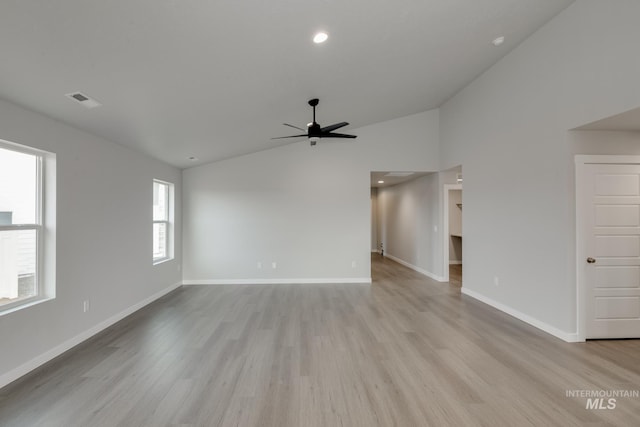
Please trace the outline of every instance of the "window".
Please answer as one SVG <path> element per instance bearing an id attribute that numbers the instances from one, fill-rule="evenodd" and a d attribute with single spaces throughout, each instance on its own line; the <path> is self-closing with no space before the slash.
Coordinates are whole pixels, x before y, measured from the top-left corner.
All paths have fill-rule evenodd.
<path id="1" fill-rule="evenodd" d="M 45 184 L 45 164 L 53 159 L 53 155 L 11 143 L 0 141 L 0 315 L 19 307 L 53 296 L 54 291 L 50 288 L 53 278 L 49 277 L 49 285 L 45 285 L 45 276 L 49 276 L 53 268 L 55 255 L 48 250 L 52 246 L 53 232 L 48 232 L 47 227 L 51 227 L 52 213 L 48 218 L 44 209 L 47 199 L 46 191 L 55 181 L 55 174 L 51 179 L 52 183 Z M 53 196 L 49 190 L 49 202 Z M 45 235 L 51 236 L 45 242 Z"/>
<path id="2" fill-rule="evenodd" d="M 173 184 L 157 180 L 153 180 L 153 263 L 159 263 L 173 258 Z"/>

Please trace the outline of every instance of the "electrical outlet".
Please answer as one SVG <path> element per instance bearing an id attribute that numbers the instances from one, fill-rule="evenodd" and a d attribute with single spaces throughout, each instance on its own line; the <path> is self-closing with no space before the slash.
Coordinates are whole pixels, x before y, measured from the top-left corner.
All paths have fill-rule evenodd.
<path id="1" fill-rule="evenodd" d="M 262 269 L 262 262 L 258 261 L 260 262 L 257 262 L 257 269 Z"/>
<path id="2" fill-rule="evenodd" d="M 89 300 L 84 300 L 83 303 L 83 312 L 85 313 L 89 311 L 90 307 Z"/>
<path id="3" fill-rule="evenodd" d="M 494 284 L 496 287 L 500 286 L 499 282 L 499 278 L 498 276 L 494 276 Z"/>
<path id="4" fill-rule="evenodd" d="M 356 268 L 356 261 L 354 261 L 356 260 L 352 261 L 351 266 L 352 268 Z"/>
<path id="5" fill-rule="evenodd" d="M 277 268 L 277 264 L 276 262 L 272 262 L 272 269 L 276 269 Z"/>

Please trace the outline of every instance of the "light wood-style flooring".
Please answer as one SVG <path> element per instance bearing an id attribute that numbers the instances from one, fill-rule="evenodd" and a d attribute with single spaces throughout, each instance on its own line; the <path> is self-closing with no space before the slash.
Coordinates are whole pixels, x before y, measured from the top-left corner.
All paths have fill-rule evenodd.
<path id="1" fill-rule="evenodd" d="M 461 287 L 462 285 L 462 265 L 460 264 L 451 264 L 449 267 L 449 283 L 456 286 Z"/>
<path id="2" fill-rule="evenodd" d="M 337 426 L 555 426 L 640 425 L 640 398 L 617 398 L 615 409 L 585 409 L 586 398 L 566 396 L 567 390 L 640 390 L 640 340 L 601 341 L 568 344 L 463 295 L 458 286 L 436 282 L 376 254 L 373 259 L 374 284 L 192 286 L 180 288 L 0 391 L 0 425 L 5 427 L 202 426 L 272 426 L 276 427 Z"/>

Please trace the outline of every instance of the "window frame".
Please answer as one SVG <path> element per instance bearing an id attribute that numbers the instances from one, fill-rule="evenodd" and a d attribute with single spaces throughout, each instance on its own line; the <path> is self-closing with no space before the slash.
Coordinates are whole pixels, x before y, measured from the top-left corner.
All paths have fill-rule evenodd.
<path id="1" fill-rule="evenodd" d="M 49 256 L 45 252 L 45 246 L 51 246 L 45 240 L 46 229 L 45 218 L 46 196 L 45 192 L 50 184 L 44 181 L 49 179 L 49 171 L 45 169 L 47 164 L 47 159 L 56 157 L 51 153 L 45 152 L 37 149 L 0 139 L 0 148 L 19 153 L 34 156 L 36 160 L 36 183 L 35 223 L 0 225 L 0 232 L 11 231 L 34 230 L 36 235 L 35 264 L 35 295 L 20 299 L 0 305 L 0 316 L 19 310 L 55 297 L 55 279 L 46 277 L 45 271 L 52 269 L 45 267 L 45 256 Z M 55 265 L 55 253 L 49 257 Z M 53 178 L 53 186 L 55 186 L 55 176 Z M 52 173 L 56 172 L 54 166 Z"/>
<path id="2" fill-rule="evenodd" d="M 152 249 L 152 261 L 154 266 L 174 259 L 174 232 L 173 228 L 174 216 L 174 184 L 170 182 L 158 179 L 153 179 L 153 185 L 158 184 L 162 186 L 166 186 L 166 194 L 167 198 L 166 203 L 165 219 L 159 220 L 155 220 L 155 212 L 153 212 L 153 201 L 152 204 L 152 243 L 154 238 L 153 229 L 156 224 L 165 224 L 165 234 L 166 242 L 165 255 L 161 257 L 155 257 Z"/>

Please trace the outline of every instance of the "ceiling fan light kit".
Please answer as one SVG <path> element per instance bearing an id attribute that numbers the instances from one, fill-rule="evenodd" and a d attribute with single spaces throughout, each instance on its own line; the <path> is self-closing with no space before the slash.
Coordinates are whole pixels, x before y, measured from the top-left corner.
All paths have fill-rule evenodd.
<path id="1" fill-rule="evenodd" d="M 352 135 L 332 132 L 336 130 L 349 125 L 349 122 L 340 122 L 328 126 L 322 127 L 316 122 L 315 109 L 319 102 L 319 99 L 315 98 L 308 101 L 308 103 L 313 109 L 313 121 L 307 125 L 306 134 L 301 134 L 281 137 L 271 138 L 274 139 L 296 138 L 307 137 L 312 147 L 322 138 L 343 138 L 352 139 L 358 136 Z M 305 129 L 286 123 L 282 123 L 286 126 L 294 128 L 303 131 Z"/>

